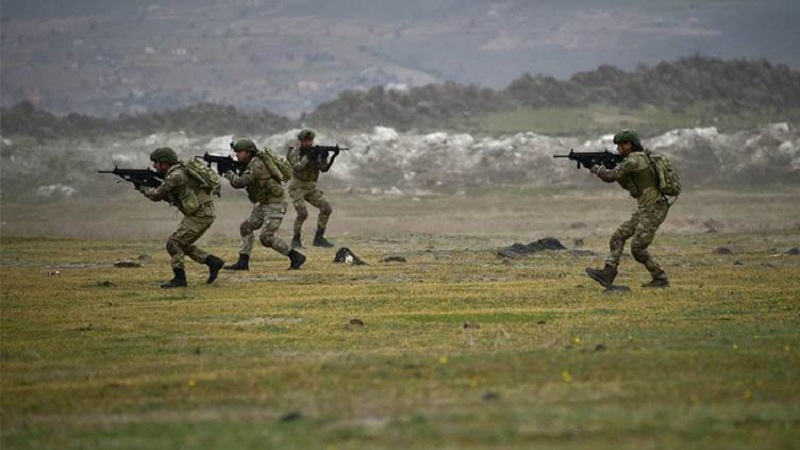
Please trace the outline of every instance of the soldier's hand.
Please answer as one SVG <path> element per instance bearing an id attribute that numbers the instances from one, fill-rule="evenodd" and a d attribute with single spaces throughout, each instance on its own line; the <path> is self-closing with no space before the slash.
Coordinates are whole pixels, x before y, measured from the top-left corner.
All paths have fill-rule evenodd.
<path id="1" fill-rule="evenodd" d="M 223 178 L 224 178 L 230 181 L 234 179 L 235 178 L 235 174 L 233 170 L 228 170 L 223 174 Z"/>
<path id="2" fill-rule="evenodd" d="M 596 175 L 599 171 L 602 166 L 598 164 L 594 164 L 590 169 L 590 171 L 591 173 Z"/>

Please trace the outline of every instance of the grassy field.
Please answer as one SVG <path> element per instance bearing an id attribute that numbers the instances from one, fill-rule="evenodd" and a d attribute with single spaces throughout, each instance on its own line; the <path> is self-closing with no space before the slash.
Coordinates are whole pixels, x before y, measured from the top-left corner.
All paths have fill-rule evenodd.
<path id="1" fill-rule="evenodd" d="M 800 440 L 800 256 L 786 253 L 800 244 L 799 189 L 752 191 L 688 191 L 677 203 L 651 249 L 671 275 L 672 287 L 652 292 L 639 287 L 648 274 L 629 257 L 624 258 L 618 283 L 630 286 L 631 292 L 608 294 L 583 274 L 584 267 L 601 265 L 608 235 L 635 207 L 621 192 L 607 188 L 572 192 L 523 189 L 477 192 L 451 197 L 386 197 L 334 194 L 330 238 L 369 262 L 361 267 L 333 263 L 334 249 L 307 248 L 308 262 L 300 271 L 287 271 L 288 260 L 257 247 L 249 273 L 223 273 L 216 284 L 204 285 L 205 268 L 187 261 L 188 289 L 164 291 L 157 285 L 171 276 L 162 241 L 178 223 L 166 205 L 153 205 L 134 195 L 111 204 L 75 200 L 49 205 L 3 204 L 0 267 L 2 294 L 0 409 L 2 449 L 274 449 L 532 449 L 796 449 Z M 221 216 L 201 245 L 229 260 L 236 256 L 238 223 L 250 210 L 245 200 L 229 196 L 217 206 Z M 499 247 L 555 236 L 570 249 L 508 260 L 496 256 Z M 118 269 L 113 262 L 131 259 L 144 266 Z M 380 262 L 397 254 L 407 262 Z M 291 212 L 280 233 L 287 239 Z"/>

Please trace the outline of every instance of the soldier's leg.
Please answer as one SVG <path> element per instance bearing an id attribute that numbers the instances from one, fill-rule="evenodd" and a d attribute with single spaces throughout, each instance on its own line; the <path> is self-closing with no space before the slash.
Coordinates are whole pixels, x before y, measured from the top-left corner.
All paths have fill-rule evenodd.
<path id="1" fill-rule="evenodd" d="M 605 261 L 605 264 L 617 268 L 624 249 L 625 242 L 632 236 L 633 236 L 640 220 L 640 214 L 637 210 L 629 219 L 621 224 L 615 231 L 609 241 L 609 253 Z"/>
<path id="2" fill-rule="evenodd" d="M 330 202 L 325 197 L 323 191 L 316 189 L 314 191 L 307 194 L 305 198 L 310 204 L 319 209 L 319 213 L 317 223 L 317 229 L 325 230 L 329 219 L 333 211 Z"/>
<path id="3" fill-rule="evenodd" d="M 173 235 L 177 244 L 182 252 L 191 259 L 196 262 L 204 264 L 211 254 L 194 244 L 211 226 L 214 218 L 202 217 L 185 217 L 178 230 Z"/>
<path id="4" fill-rule="evenodd" d="M 192 217 L 184 217 L 178 228 L 168 239 L 166 245 L 166 249 L 171 258 L 171 265 L 174 275 L 173 279 L 161 284 L 161 288 L 169 288 L 182 287 L 187 285 L 185 274 L 184 258 L 188 255 L 193 259 L 201 257 L 204 258 L 199 262 L 204 262 L 210 255 L 192 244 L 199 239 L 202 234 L 213 222 L 213 218 L 206 224 L 197 221 Z"/>
<path id="5" fill-rule="evenodd" d="M 262 204 L 255 204 L 250 216 L 241 223 L 240 228 L 241 243 L 239 253 L 250 256 L 254 242 L 254 231 L 262 227 L 266 213 L 266 210 Z"/>
<path id="6" fill-rule="evenodd" d="M 276 203 L 272 203 L 263 206 L 264 215 L 266 220 L 260 236 L 261 243 L 266 247 L 271 248 L 283 255 L 288 256 L 290 248 L 283 240 L 276 236 L 276 234 L 281 224 L 287 208 L 287 201 Z"/>
<path id="7" fill-rule="evenodd" d="M 182 224 L 185 231 L 177 238 L 186 255 L 196 262 L 206 265 L 209 269 L 209 275 L 206 282 L 211 283 L 216 280 L 218 274 L 224 265 L 224 261 L 194 244 L 211 226 L 215 219 L 215 212 L 213 203 L 209 203 L 202 206 L 200 211 L 195 215 L 185 217 Z"/>
<path id="8" fill-rule="evenodd" d="M 308 211 L 306 207 L 304 198 L 305 190 L 301 187 L 289 187 L 289 195 L 296 213 L 296 215 L 293 227 L 293 234 L 299 237 L 302 233 L 302 228 L 303 224 L 308 217 Z"/>
<path id="9" fill-rule="evenodd" d="M 640 221 L 635 231 L 631 244 L 631 252 L 635 260 L 644 265 L 652 277 L 652 281 L 648 284 L 654 286 L 663 286 L 667 285 L 667 276 L 663 268 L 652 256 L 647 249 L 652 242 L 656 232 L 665 219 L 668 211 L 668 207 L 659 203 L 656 206 L 644 209 L 640 213 Z"/>
<path id="10" fill-rule="evenodd" d="M 318 189 L 313 189 L 315 190 L 306 196 L 306 200 L 315 207 L 319 209 L 319 212 L 316 231 L 313 243 L 314 246 L 325 247 L 333 247 L 333 243 L 327 240 L 324 236 L 326 228 L 329 218 L 332 213 L 332 207 L 324 195 L 322 191 Z"/>
<path id="11" fill-rule="evenodd" d="M 240 228 L 240 232 L 241 242 L 237 262 L 223 267 L 227 270 L 239 270 L 244 271 L 249 270 L 249 261 L 254 241 L 254 231 L 262 226 L 264 218 L 264 213 L 259 203 L 254 206 L 250 216 L 241 223 Z"/>
<path id="12" fill-rule="evenodd" d="M 585 269 L 588 276 L 606 288 L 610 288 L 615 280 L 618 273 L 618 266 L 626 240 L 633 234 L 638 222 L 638 212 L 635 212 L 630 219 L 619 226 L 612 236 L 609 242 L 609 246 L 610 250 L 602 269 L 590 268 Z"/>
<path id="13" fill-rule="evenodd" d="M 266 223 L 260 237 L 261 243 L 266 247 L 270 247 L 279 253 L 288 257 L 290 261 L 289 269 L 295 270 L 300 268 L 306 260 L 306 257 L 294 249 L 290 248 L 285 242 L 276 235 L 286 211 L 288 202 L 284 201 L 283 202 L 270 204 L 267 209 Z"/>

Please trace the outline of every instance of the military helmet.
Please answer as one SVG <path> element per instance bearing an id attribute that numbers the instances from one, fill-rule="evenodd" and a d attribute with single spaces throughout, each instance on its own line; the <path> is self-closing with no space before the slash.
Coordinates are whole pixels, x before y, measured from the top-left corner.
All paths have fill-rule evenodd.
<path id="1" fill-rule="evenodd" d="M 625 129 L 615 134 L 613 139 L 613 143 L 618 145 L 624 142 L 630 142 L 635 145 L 642 145 L 638 134 L 635 130 Z"/>
<path id="2" fill-rule="evenodd" d="M 150 161 L 155 162 L 168 163 L 173 164 L 178 162 L 178 158 L 176 152 L 172 149 L 168 147 L 161 147 L 154 150 L 150 155 Z"/>
<path id="3" fill-rule="evenodd" d="M 237 151 L 248 151 L 253 152 L 257 151 L 256 144 L 250 139 L 237 139 L 230 143 L 232 150 Z"/>
<path id="4" fill-rule="evenodd" d="M 300 140 L 308 140 L 316 138 L 315 137 L 315 132 L 309 129 L 303 129 L 303 130 L 299 132 L 297 136 L 299 141 Z"/>

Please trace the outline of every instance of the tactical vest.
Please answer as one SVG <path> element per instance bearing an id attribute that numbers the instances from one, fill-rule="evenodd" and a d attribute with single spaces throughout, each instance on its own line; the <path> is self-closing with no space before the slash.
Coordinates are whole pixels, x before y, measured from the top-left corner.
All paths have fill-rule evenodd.
<path id="1" fill-rule="evenodd" d="M 319 179 L 320 170 L 312 160 L 304 169 L 296 169 L 297 164 L 302 160 L 302 153 L 300 144 L 298 144 L 291 148 L 287 154 L 287 158 L 291 164 L 293 170 L 292 177 L 292 181 L 296 180 L 306 182 L 315 182 Z"/>

